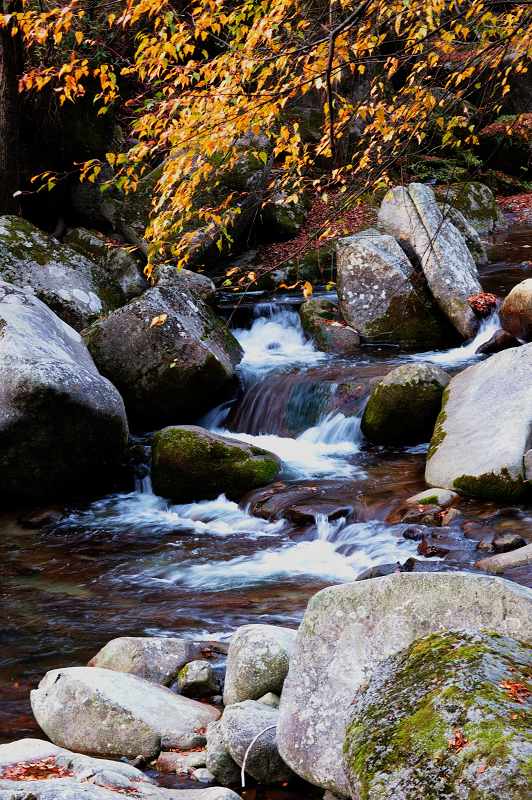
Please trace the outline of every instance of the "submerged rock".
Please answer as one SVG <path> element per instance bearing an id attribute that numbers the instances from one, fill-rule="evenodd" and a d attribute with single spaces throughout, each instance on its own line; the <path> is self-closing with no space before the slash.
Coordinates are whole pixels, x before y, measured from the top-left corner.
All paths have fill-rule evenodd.
<path id="1" fill-rule="evenodd" d="M 353 355 L 359 351 L 360 339 L 358 333 L 343 320 L 336 305 L 330 301 L 321 299 L 310 299 L 303 303 L 300 309 L 301 322 L 304 331 L 315 343 L 319 350 L 344 355 Z"/>
<path id="2" fill-rule="evenodd" d="M 276 738 L 276 727 L 279 715 L 278 710 L 252 700 L 246 700 L 226 707 L 220 722 L 222 733 L 231 757 L 242 768 L 246 754 L 245 772 L 263 784 L 279 783 L 287 780 L 292 776 L 292 772 L 279 755 Z"/>
<path id="3" fill-rule="evenodd" d="M 164 286 L 153 288 L 84 331 L 85 340 L 100 371 L 110 379 L 122 394 L 130 418 L 136 423 L 151 428 L 174 421 L 178 417 L 196 418 L 213 405 L 213 397 L 220 401 L 230 389 L 234 378 L 234 367 L 241 358 L 241 348 L 224 323 L 216 317 L 212 310 L 196 296 L 184 290 Z"/>
<path id="4" fill-rule="evenodd" d="M 447 488 L 466 494 L 487 499 L 516 499 L 527 495 L 532 474 L 527 466 L 525 455 L 532 448 L 532 343 L 493 355 L 486 361 L 468 368 L 453 378 L 445 391 L 442 409 L 435 427 L 428 454 L 425 477 L 429 485 Z"/>
<path id="5" fill-rule="evenodd" d="M 434 305 L 427 288 L 423 275 L 417 272 L 393 236 L 384 235 L 373 229 L 369 229 L 353 236 L 339 239 L 337 243 L 337 278 L 339 309 L 345 321 L 369 342 L 390 342 L 409 347 L 442 345 L 448 337 L 446 321 Z"/>
<path id="6" fill-rule="evenodd" d="M 289 661 L 296 640 L 296 631 L 288 628 L 270 625 L 254 624 L 240 627 L 232 637 L 229 648 L 224 691 L 224 705 L 228 705 L 248 699 L 256 700 L 269 692 L 280 695 L 288 671 Z"/>
<path id="7" fill-rule="evenodd" d="M 478 327 L 478 320 L 469 305 L 468 298 L 482 291 L 475 263 L 460 232 L 448 219 L 444 219 L 431 188 L 419 183 L 412 183 L 407 187 L 395 187 L 385 195 L 379 211 L 379 224 L 389 233 L 396 237 L 407 251 L 418 259 L 432 294 L 443 312 L 461 335 L 466 339 L 474 336 Z"/>
<path id="8" fill-rule="evenodd" d="M 416 363 L 402 365 L 390 371 L 374 388 L 370 396 L 362 418 L 362 432 L 371 441 L 381 444 L 414 444 L 429 440 L 441 407 L 442 395 L 451 378 L 440 368 L 431 364 Z"/>
<path id="9" fill-rule="evenodd" d="M 514 286 L 503 302 L 500 311 L 500 317 L 502 326 L 507 333 L 516 338 L 528 342 L 532 340 L 532 279 L 527 279 Z"/>
<path id="10" fill-rule="evenodd" d="M 514 347 L 519 346 L 521 342 L 505 330 L 500 329 L 495 332 L 489 340 L 478 347 L 475 353 L 489 355 Z"/>
<path id="11" fill-rule="evenodd" d="M 201 647 L 193 641 L 186 639 L 159 637 L 120 637 L 109 642 L 92 658 L 88 665 L 131 674 L 157 684 L 168 685 L 174 681 L 182 667 L 200 655 Z"/>
<path id="12" fill-rule="evenodd" d="M 175 694 L 165 687 L 159 686 L 132 675 L 100 668 L 72 667 L 49 671 L 31 694 L 32 710 L 39 725 L 54 743 L 73 750 L 97 755 L 134 758 L 139 755 L 149 758 L 156 756 L 161 749 L 186 749 L 205 743 L 205 727 L 220 716 L 215 708 Z"/>
<path id="13" fill-rule="evenodd" d="M 18 287 L 29 289 L 65 322 L 79 331 L 99 316 L 123 304 L 126 298 L 115 276 L 107 271 L 103 266 L 76 250 L 59 242 L 24 219 L 13 216 L 2 216 L 0 220 L 0 278 Z"/>
<path id="14" fill-rule="evenodd" d="M 439 797 L 458 800 L 462 798 L 520 800 L 526 796 L 528 783 L 527 769 L 532 753 L 526 716 L 530 709 L 529 684 L 532 661 L 531 648 L 511 638 L 493 633 L 442 633 L 419 639 L 403 651 L 380 664 L 369 679 L 369 685 L 355 694 L 344 744 L 344 764 L 352 798 L 368 800 L 416 800 L 420 798 Z"/>
<path id="15" fill-rule="evenodd" d="M 212 433 L 198 426 L 171 426 L 157 432 L 154 438 L 152 454 L 152 476 L 154 491 L 177 502 L 189 502 L 202 499 L 213 499 L 222 493 L 231 499 L 240 499 L 245 493 L 275 480 L 281 470 L 281 462 L 274 454 L 248 444 Z"/>
<path id="16" fill-rule="evenodd" d="M 499 578 L 463 573 L 404 573 L 323 589 L 311 599 L 300 627 L 282 695 L 278 728 L 279 751 L 284 761 L 304 779 L 340 795 L 350 795 L 342 763 L 342 751 L 346 727 L 356 690 L 365 682 L 382 660 L 404 649 L 417 639 L 430 633 L 451 630 L 477 631 L 485 629 L 528 642 L 532 628 L 532 594 L 530 590 Z"/>
<path id="17" fill-rule="evenodd" d="M 123 401 L 113 385 L 99 374 L 80 336 L 28 290 L 24 290 L 0 281 L 0 483 L 4 499 L 47 500 L 101 488 L 115 473 L 125 452 L 128 430 Z"/>

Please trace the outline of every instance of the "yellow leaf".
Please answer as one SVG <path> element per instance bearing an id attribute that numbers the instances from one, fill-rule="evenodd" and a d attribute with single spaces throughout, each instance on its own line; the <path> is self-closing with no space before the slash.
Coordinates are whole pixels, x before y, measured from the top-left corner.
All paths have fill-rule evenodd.
<path id="1" fill-rule="evenodd" d="M 313 292 L 313 287 L 311 283 L 309 281 L 305 281 L 302 288 L 303 296 L 304 294 L 305 299 L 308 299 L 312 296 Z"/>
<path id="2" fill-rule="evenodd" d="M 82 45 L 81 44 L 83 41 L 83 33 L 80 31 L 76 31 L 75 36 L 76 41 L 78 45 Z"/>
<path id="3" fill-rule="evenodd" d="M 151 322 L 150 323 L 150 328 L 163 326 L 167 320 L 168 316 L 165 312 L 152 318 Z"/>

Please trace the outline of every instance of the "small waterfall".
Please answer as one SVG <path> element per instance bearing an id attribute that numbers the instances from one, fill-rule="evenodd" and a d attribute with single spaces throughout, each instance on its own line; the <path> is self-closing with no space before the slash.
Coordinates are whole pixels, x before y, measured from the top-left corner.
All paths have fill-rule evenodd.
<path id="1" fill-rule="evenodd" d="M 453 348 L 447 351 L 432 351 L 425 353 L 410 355 L 410 360 L 431 362 L 442 366 L 453 367 L 459 367 L 468 362 L 482 358 L 476 351 L 482 344 L 486 343 L 501 326 L 498 313 L 495 312 L 482 321 L 475 337 L 470 341 L 459 347 Z"/>

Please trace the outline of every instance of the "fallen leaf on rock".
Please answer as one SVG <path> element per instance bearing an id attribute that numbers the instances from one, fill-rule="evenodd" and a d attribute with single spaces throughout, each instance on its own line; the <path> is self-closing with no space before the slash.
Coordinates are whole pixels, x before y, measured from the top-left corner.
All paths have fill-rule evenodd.
<path id="1" fill-rule="evenodd" d="M 55 757 L 51 757 L 37 761 L 31 762 L 32 761 L 21 762 L 5 768 L 0 774 L 0 779 L 6 780 L 23 781 L 36 781 L 56 778 L 73 777 L 73 772 L 57 765 Z"/>
<path id="2" fill-rule="evenodd" d="M 150 328 L 157 327 L 164 325 L 168 318 L 168 316 L 165 312 L 152 318 L 151 322 L 150 323 Z"/>
<path id="3" fill-rule="evenodd" d="M 455 729 L 453 733 L 453 737 L 448 740 L 448 748 L 455 751 L 455 752 L 459 752 L 467 745 L 468 741 L 465 737 L 463 733 L 460 729 Z"/>
<path id="4" fill-rule="evenodd" d="M 519 703 L 524 703 L 531 694 L 530 689 L 523 683 L 505 680 L 500 683 L 501 688 L 506 690 L 513 701 Z"/>

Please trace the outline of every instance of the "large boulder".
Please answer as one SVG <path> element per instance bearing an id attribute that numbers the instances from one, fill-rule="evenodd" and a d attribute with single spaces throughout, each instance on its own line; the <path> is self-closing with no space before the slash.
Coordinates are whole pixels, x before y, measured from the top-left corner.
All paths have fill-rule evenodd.
<path id="1" fill-rule="evenodd" d="M 31 705 L 36 720 L 46 734 L 55 744 L 80 752 L 95 755 L 134 758 L 139 755 L 149 758 L 156 756 L 161 749 L 187 749 L 204 743 L 206 726 L 219 717 L 219 712 L 211 706 L 177 695 L 165 687 L 159 686 L 132 675 L 94 667 L 72 667 L 48 672 L 35 690 L 31 691 Z"/>
<path id="2" fill-rule="evenodd" d="M 221 721 L 219 720 L 208 724 L 206 735 L 207 742 L 206 761 L 206 767 L 215 777 L 218 782 L 225 786 L 237 785 L 240 781 L 240 776 L 241 772 L 239 767 L 233 759 L 229 751 L 223 734 Z"/>
<path id="3" fill-rule="evenodd" d="M 169 265 L 160 265 L 155 271 L 153 275 L 154 283 L 157 287 L 173 287 L 185 290 L 200 297 L 206 303 L 211 304 L 215 301 L 216 289 L 215 284 L 208 276 L 183 268 L 179 269 L 175 266 Z"/>
<path id="4" fill-rule="evenodd" d="M 88 665 L 131 674 L 152 682 L 164 685 L 169 685 L 176 679 L 179 672 L 186 664 L 199 656 L 201 652 L 200 646 L 191 640 L 167 637 L 119 637 L 108 642 L 91 660 Z"/>
<path id="5" fill-rule="evenodd" d="M 463 214 L 467 221 L 476 229 L 479 234 L 484 235 L 491 233 L 497 224 L 503 219 L 492 191 L 487 185 L 476 181 L 468 181 L 463 183 L 455 184 L 445 188 L 444 197 L 444 202 L 449 203 Z"/>
<path id="6" fill-rule="evenodd" d="M 342 764 L 342 752 L 346 726 L 355 694 L 381 661 L 407 647 L 415 640 L 430 633 L 451 630 L 477 631 L 484 628 L 525 641 L 530 639 L 532 628 L 532 592 L 505 579 L 462 573 L 415 573 L 400 573 L 324 589 L 310 600 L 301 625 L 281 699 L 280 716 L 277 731 L 279 751 L 284 761 L 300 776 L 339 795 L 349 796 L 349 788 Z"/>
<path id="7" fill-rule="evenodd" d="M 373 389 L 363 414 L 361 428 L 365 436 L 371 441 L 381 444 L 414 444 L 429 440 L 433 431 L 435 422 L 441 409 L 442 395 L 451 378 L 441 368 L 427 363 L 413 363 L 400 366 L 390 371 Z"/>
<path id="8" fill-rule="evenodd" d="M 473 337 L 478 327 L 478 320 L 468 302 L 468 298 L 482 291 L 475 262 L 461 234 L 448 218 L 444 218 L 431 188 L 419 183 L 412 183 L 407 187 L 395 187 L 385 195 L 380 208 L 378 218 L 380 226 L 398 239 L 408 253 L 418 260 L 424 273 L 433 296 L 443 312 L 461 335 L 465 338 Z"/>
<path id="9" fill-rule="evenodd" d="M 521 340 L 528 342 L 532 340 L 532 279 L 530 278 L 519 283 L 512 289 L 503 302 L 500 311 L 501 324 L 503 329 L 513 336 Z"/>
<path id="10" fill-rule="evenodd" d="M 439 204 L 440 209 L 444 217 L 448 219 L 458 230 L 462 235 L 469 250 L 477 265 L 485 265 L 488 261 L 488 257 L 486 248 L 476 229 L 457 208 L 444 202 Z"/>
<path id="11" fill-rule="evenodd" d="M 231 499 L 240 499 L 245 493 L 275 480 L 281 469 L 281 463 L 275 455 L 252 445 L 212 433 L 198 426 L 171 426 L 158 431 L 154 438 L 152 453 L 152 479 L 154 492 L 177 502 L 189 502 L 202 499 L 213 499 L 223 493 Z"/>
<path id="12" fill-rule="evenodd" d="M 515 499 L 525 496 L 530 489 L 532 463 L 526 463 L 526 454 L 532 447 L 532 344 L 494 354 L 486 361 L 468 368 L 452 379 L 444 393 L 442 408 L 435 427 L 428 453 L 425 477 L 428 485 L 446 488 L 488 499 Z"/>
<path id="13" fill-rule="evenodd" d="M 400 653 L 387 659 L 371 675 L 368 686 L 355 694 L 344 746 L 344 763 L 352 798 L 368 800 L 415 800 L 432 797 L 459 798 L 522 800 L 530 787 L 528 775 L 532 746 L 525 718 L 530 713 L 529 684 L 532 661 L 531 648 L 508 637 L 492 633 L 473 634 L 448 632 L 421 638 Z"/>
<path id="14" fill-rule="evenodd" d="M 279 714 L 278 710 L 252 699 L 226 707 L 220 722 L 221 730 L 229 752 L 234 761 L 241 767 L 245 764 L 245 772 L 263 784 L 279 783 L 287 780 L 292 776 L 292 772 L 279 755 L 276 738 L 276 730 Z"/>
<path id="15" fill-rule="evenodd" d="M 116 471 L 126 447 L 128 428 L 122 399 L 111 383 L 99 374 L 79 334 L 62 321 L 29 290 L 24 290 L 0 281 L 0 482 L 4 499 L 47 500 L 102 487 Z"/>
<path id="16" fill-rule="evenodd" d="M 224 689 L 224 704 L 228 705 L 249 699 L 256 700 L 270 692 L 280 695 L 288 670 L 290 657 L 295 644 L 296 630 L 272 625 L 253 624 L 240 627 L 232 637 L 229 648 Z"/>
<path id="17" fill-rule="evenodd" d="M 213 398 L 220 400 L 233 384 L 234 368 L 241 358 L 241 348 L 226 326 L 202 300 L 185 290 L 162 286 L 149 289 L 140 297 L 95 323 L 84 332 L 85 340 L 100 371 L 113 382 L 123 396 L 128 414 L 134 423 L 151 428 L 173 422 L 177 418 L 196 418 L 213 405 Z"/>
<path id="18" fill-rule="evenodd" d="M 300 310 L 301 323 L 304 331 L 314 342 L 319 350 L 347 356 L 355 354 L 359 351 L 360 338 L 357 332 L 343 320 L 336 305 L 327 299 L 309 299 L 302 304 Z"/>
<path id="19" fill-rule="evenodd" d="M 99 264 L 73 248 L 62 244 L 27 221 L 14 216 L 2 216 L 0 220 L 0 278 L 21 288 L 28 288 L 63 320 L 77 330 L 81 330 L 102 314 L 116 308 L 125 302 L 126 298 L 114 275 L 109 273 Z"/>
<path id="20" fill-rule="evenodd" d="M 434 304 L 427 290 L 426 282 L 422 274 L 416 270 L 393 236 L 384 235 L 373 229 L 368 229 L 358 234 L 338 240 L 336 253 L 339 308 L 344 320 L 364 338 L 369 341 L 388 342 L 400 344 L 405 347 L 435 347 L 444 343 L 449 336 L 446 321 Z"/>

